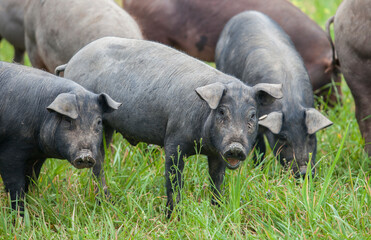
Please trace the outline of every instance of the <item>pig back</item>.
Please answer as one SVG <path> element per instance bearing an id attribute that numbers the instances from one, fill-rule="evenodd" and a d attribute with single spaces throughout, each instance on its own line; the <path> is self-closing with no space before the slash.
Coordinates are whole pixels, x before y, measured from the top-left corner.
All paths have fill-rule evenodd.
<path id="1" fill-rule="evenodd" d="M 305 68 L 303 61 L 294 46 L 289 37 L 280 26 L 267 16 L 263 14 L 253 11 L 246 11 L 235 16 L 228 22 L 223 31 L 218 42 L 216 50 L 216 64 L 217 68 L 226 73 L 233 75 L 249 85 L 253 86 L 259 83 L 281 83 L 283 86 L 284 97 L 272 104 L 269 108 L 281 109 L 284 106 L 296 105 L 297 106 L 312 107 L 314 103 L 313 98 L 313 93 L 308 74 Z"/>
<path id="2" fill-rule="evenodd" d="M 26 39 L 31 39 L 27 47 L 27 51 L 32 48 L 36 47 L 41 58 L 50 72 L 51 72 L 59 65 L 66 63 L 76 52 L 89 43 L 97 39 L 107 36 L 114 36 L 128 38 L 136 38 L 141 39 L 142 35 L 138 25 L 134 20 L 126 11 L 122 9 L 112 0 L 67 0 L 61 1 L 57 0 L 39 1 L 30 0 L 27 4 L 25 11 L 25 19 Z"/>
<path id="3" fill-rule="evenodd" d="M 195 90 L 197 88 L 217 81 L 222 82 L 238 81 L 210 67 L 202 62 L 161 44 L 140 40 L 106 37 L 93 42 L 78 52 L 67 65 L 64 76 L 77 82 L 93 92 L 105 92 L 114 98 L 123 103 L 119 110 L 107 117 L 108 124 L 128 138 L 135 136 L 136 140 L 160 145 L 164 144 L 165 133 L 172 130 L 187 129 L 184 137 L 200 135 L 201 126 L 210 110 L 206 103 L 200 99 Z"/>

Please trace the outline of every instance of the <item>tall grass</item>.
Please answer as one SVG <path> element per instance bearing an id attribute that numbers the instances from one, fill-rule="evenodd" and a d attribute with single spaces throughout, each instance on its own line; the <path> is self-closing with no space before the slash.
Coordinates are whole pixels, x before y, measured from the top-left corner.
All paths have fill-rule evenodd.
<path id="1" fill-rule="evenodd" d="M 250 156 L 236 172 L 227 170 L 223 188 L 223 199 L 220 207 L 212 206 L 207 162 L 202 154 L 187 158 L 184 173 L 184 188 L 182 192 L 182 200 L 177 206 L 178 217 L 169 220 L 165 218 L 164 151 L 159 147 L 142 143 L 137 146 L 131 146 L 118 134 L 114 136 L 113 143 L 107 147 L 105 169 L 107 181 L 112 197 L 110 201 L 102 199 L 101 204 L 96 204 L 93 178 L 90 170 L 77 170 L 65 161 L 49 159 L 43 167 L 38 181 L 35 187 L 31 188 L 26 198 L 26 209 L 24 218 L 17 217 L 17 213 L 10 210 L 8 197 L 0 181 L 0 239 L 193 239 L 370 239 L 371 229 L 371 187 L 370 178 L 371 161 L 363 151 L 364 142 L 360 135 L 354 115 L 354 103 L 348 88 L 344 81 L 342 88 L 344 94 L 343 105 L 338 105 L 324 112 L 335 125 L 318 133 L 317 171 L 315 176 L 309 176 L 302 180 L 295 180 L 292 175 L 283 169 L 270 150 L 264 160 L 264 168 L 255 167 Z M 317 0 L 294 0 L 296 4 L 323 27 L 327 18 L 334 14 L 340 0 L 321 1 Z M 3 41 L 0 46 L 0 60 L 12 61 L 12 49 L 9 44 Z"/>

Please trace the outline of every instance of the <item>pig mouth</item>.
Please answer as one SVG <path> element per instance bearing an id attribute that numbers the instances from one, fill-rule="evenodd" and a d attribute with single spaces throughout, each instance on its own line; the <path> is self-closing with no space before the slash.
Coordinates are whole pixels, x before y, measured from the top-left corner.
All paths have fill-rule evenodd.
<path id="1" fill-rule="evenodd" d="M 240 165 L 241 161 L 237 159 L 232 158 L 228 158 L 226 159 L 227 167 L 232 170 L 237 169 Z"/>

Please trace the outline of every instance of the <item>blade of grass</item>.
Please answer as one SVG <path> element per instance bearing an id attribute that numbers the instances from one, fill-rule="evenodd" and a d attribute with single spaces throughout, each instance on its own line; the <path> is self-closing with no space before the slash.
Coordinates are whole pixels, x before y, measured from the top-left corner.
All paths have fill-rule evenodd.
<path id="1" fill-rule="evenodd" d="M 345 140 L 348 134 L 349 129 L 351 122 L 349 122 L 346 129 L 345 134 L 342 140 L 341 144 L 337 153 L 335 159 L 332 164 L 326 176 L 325 181 L 323 185 L 323 189 L 322 189 L 320 197 L 316 206 L 316 213 L 318 214 L 321 207 L 322 206 L 326 196 L 328 186 L 329 186 L 332 175 L 334 171 L 336 165 L 339 160 L 344 146 Z"/>

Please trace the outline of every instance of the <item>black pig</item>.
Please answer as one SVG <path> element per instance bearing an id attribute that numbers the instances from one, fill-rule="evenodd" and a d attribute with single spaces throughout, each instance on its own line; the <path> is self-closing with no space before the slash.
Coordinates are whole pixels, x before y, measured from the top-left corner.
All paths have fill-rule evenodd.
<path id="1" fill-rule="evenodd" d="M 283 85 L 283 93 L 285 97 L 269 105 L 262 107 L 259 116 L 265 118 L 260 121 L 261 128 L 257 140 L 257 147 L 265 154 L 265 146 L 263 137 L 265 133 L 271 147 L 283 165 L 290 166 L 297 177 L 306 174 L 308 161 L 311 157 L 311 166 L 313 167 L 315 162 L 317 142 L 315 132 L 332 124 L 329 120 L 314 108 L 313 92 L 307 71 L 302 60 L 288 36 L 281 27 L 267 16 L 261 13 L 253 11 L 246 11 L 235 16 L 226 25 L 219 39 L 216 50 L 216 65 L 218 69 L 226 73 L 234 75 L 245 83 L 252 86 L 262 83 L 274 83 Z M 273 126 L 271 120 L 275 120 Z"/>
<path id="2" fill-rule="evenodd" d="M 0 62 L 0 172 L 6 189 L 10 194 L 13 210 L 16 206 L 16 199 L 22 199 L 28 188 L 31 181 L 37 179 L 43 164 L 46 158 L 57 158 L 66 159 L 74 166 L 79 169 L 93 167 L 93 171 L 96 176 L 101 178 L 102 184 L 105 185 L 102 164 L 104 157 L 104 151 L 101 147 L 102 143 L 102 122 L 103 114 L 110 112 L 118 108 L 120 104 L 114 101 L 105 93 L 97 95 L 88 91 L 79 85 L 69 80 L 60 78 L 45 72 L 27 67 L 9 63 Z M 19 202 L 20 210 L 23 210 L 23 203 Z"/>
<path id="3" fill-rule="evenodd" d="M 182 188 L 182 173 L 184 166 L 183 157 L 195 154 L 195 142 L 199 143 L 202 138 L 202 154 L 208 155 L 209 171 L 214 186 L 213 190 L 214 194 L 213 203 L 220 197 L 220 187 L 223 181 L 225 168 L 236 169 L 251 150 L 257 134 L 257 114 L 260 103 L 269 99 L 282 97 L 281 84 L 259 84 L 251 88 L 232 76 L 226 75 L 202 62 L 161 44 L 147 41 L 107 37 L 95 41 L 83 48 L 71 59 L 67 65 L 58 67 L 57 71 L 65 70 L 65 76 L 79 83 L 94 92 L 104 91 L 127 104 L 105 119 L 107 129 L 115 129 L 123 135 L 130 143 L 134 144 L 140 141 L 164 146 L 166 154 L 166 162 L 165 171 L 167 194 L 168 218 L 173 210 L 173 189 Z"/>
<path id="4" fill-rule="evenodd" d="M 370 20 L 371 6 L 371 1 L 353 0 L 344 0 L 339 7 L 336 13 L 334 21 L 334 30 L 336 51 L 344 77 L 349 87 L 354 98 L 356 108 L 355 113 L 356 117 L 362 136 L 365 140 L 365 150 L 371 158 L 371 78 L 371 47 L 369 43 L 371 35 L 371 24 Z"/>

